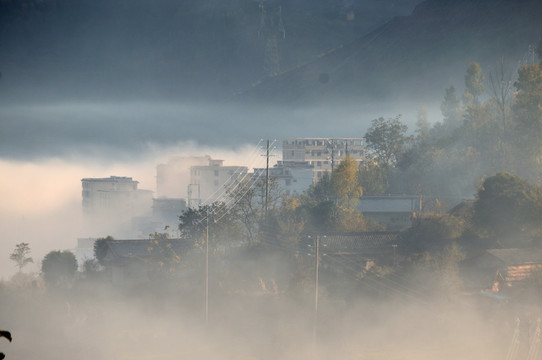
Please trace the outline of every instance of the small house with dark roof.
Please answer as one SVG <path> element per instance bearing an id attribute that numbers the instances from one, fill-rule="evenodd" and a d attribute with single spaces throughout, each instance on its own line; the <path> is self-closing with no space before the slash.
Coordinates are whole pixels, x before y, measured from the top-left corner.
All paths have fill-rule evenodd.
<path id="1" fill-rule="evenodd" d="M 422 211 L 422 199 L 421 195 L 403 196 L 390 195 L 388 196 L 365 196 L 361 197 L 358 210 L 362 212 L 363 216 L 386 226 L 386 230 L 401 230 L 411 226 L 414 215 Z"/>
<path id="2" fill-rule="evenodd" d="M 521 284 L 537 275 L 538 272 L 542 273 L 542 248 L 510 248 L 506 249 L 489 249 L 468 262 L 464 268 L 466 275 L 467 284 L 487 289 L 492 289 L 495 293 L 505 288 L 521 286 Z"/>

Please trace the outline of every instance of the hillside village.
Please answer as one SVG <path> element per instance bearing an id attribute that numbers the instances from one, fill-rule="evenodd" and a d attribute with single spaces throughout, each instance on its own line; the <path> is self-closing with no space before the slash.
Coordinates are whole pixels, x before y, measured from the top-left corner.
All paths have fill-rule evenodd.
<path id="1" fill-rule="evenodd" d="M 371 278 L 382 286 L 393 276 L 398 287 L 409 283 L 407 274 L 424 269 L 433 271 L 434 291 L 494 295 L 502 299 L 520 301 L 524 287 L 538 291 L 542 261 L 540 257 L 542 190 L 537 183 L 542 170 L 539 164 L 540 110 L 532 107 L 533 98 L 542 98 L 539 88 L 541 65 L 536 62 L 520 68 L 515 94 L 505 87 L 506 97 L 499 98 L 484 86 L 488 81 L 479 65 L 473 62 L 466 71 L 464 93 L 459 98 L 453 86 L 447 89 L 441 107 L 444 121 L 429 125 L 425 111 L 420 109 L 416 130 L 410 132 L 400 117 L 375 119 L 363 138 L 289 138 L 282 140 L 282 158 L 272 167 L 250 169 L 244 165 L 224 165 L 224 161 L 205 156 L 175 157 L 156 167 L 156 191 L 139 189 L 137 180 L 124 176 L 82 179 L 82 206 L 85 214 L 97 230 L 96 236 L 79 239 L 76 252 L 79 269 L 105 272 L 119 286 L 138 286 L 152 280 L 156 261 L 178 275 L 190 272 L 187 260 L 209 245 L 213 257 L 234 257 L 248 251 L 260 255 L 278 252 L 295 258 L 302 263 L 315 256 L 316 238 L 327 256 L 319 260 L 332 278 L 348 272 L 359 281 Z M 274 291 L 280 293 L 291 287 L 292 278 L 284 283 L 272 278 Z M 273 144 L 267 142 L 254 151 L 254 156 L 268 155 Z M 290 271 L 290 276 L 300 276 L 299 269 Z M 264 280 L 257 288 L 270 289 Z"/>

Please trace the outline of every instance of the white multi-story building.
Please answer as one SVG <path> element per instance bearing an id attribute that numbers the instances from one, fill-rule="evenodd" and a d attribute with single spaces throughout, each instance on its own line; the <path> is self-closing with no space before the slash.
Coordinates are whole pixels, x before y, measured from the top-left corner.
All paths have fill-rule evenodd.
<path id="1" fill-rule="evenodd" d="M 98 217 L 109 218 L 113 217 L 120 220 L 128 219 L 137 216 L 144 216 L 150 214 L 152 207 L 152 191 L 146 190 L 138 189 L 138 182 L 129 177 L 124 177 L 112 176 L 108 178 L 86 178 L 82 179 L 82 204 L 84 213 L 89 216 Z"/>
<path id="2" fill-rule="evenodd" d="M 226 198 L 228 189 L 233 189 L 237 183 L 245 177 L 249 169 L 244 166 L 223 166 L 223 160 L 217 160 L 209 159 L 207 166 L 192 166 L 190 169 L 190 182 L 188 185 L 188 207 L 193 207 L 204 204 L 209 204 L 215 201 Z"/>
<path id="3" fill-rule="evenodd" d="M 365 160 L 366 151 L 363 138 L 288 138 L 283 140 L 282 151 L 283 158 L 281 164 L 285 166 L 299 165 L 304 165 L 313 169 L 313 179 L 316 183 L 324 172 L 331 172 L 344 156 L 348 155 L 357 162 L 361 162 Z"/>
<path id="4" fill-rule="evenodd" d="M 299 196 L 311 186 L 313 182 L 313 173 L 312 168 L 304 166 L 296 167 L 291 167 L 280 165 L 278 165 L 269 169 L 269 178 L 277 182 L 278 189 L 283 193 L 292 196 Z M 254 168 L 254 178 L 264 180 L 267 176 L 266 168 Z"/>
<path id="5" fill-rule="evenodd" d="M 190 182 L 190 168 L 193 166 L 206 166 L 211 158 L 207 155 L 203 156 L 178 156 L 170 158 L 166 164 L 159 164 L 157 167 L 156 183 L 157 197 L 162 198 L 182 198 L 186 199 L 187 195 L 187 189 Z"/>

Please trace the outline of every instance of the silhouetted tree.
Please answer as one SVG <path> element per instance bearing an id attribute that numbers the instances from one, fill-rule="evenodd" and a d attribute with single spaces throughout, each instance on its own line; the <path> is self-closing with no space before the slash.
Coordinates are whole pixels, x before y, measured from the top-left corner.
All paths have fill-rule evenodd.
<path id="1" fill-rule="evenodd" d="M 104 238 L 99 238 L 95 241 L 94 246 L 94 256 L 100 265 L 105 266 L 106 266 L 105 259 L 105 258 L 107 254 L 107 241 L 115 240 L 112 236 L 108 236 Z"/>
<path id="2" fill-rule="evenodd" d="M 405 151 L 406 146 L 412 141 L 412 137 L 407 137 L 406 134 L 408 127 L 400 121 L 401 117 L 400 115 L 396 117 L 386 120 L 382 117 L 373 120 L 371 126 L 367 131 L 364 137 L 367 143 L 367 147 L 378 162 L 394 166 L 403 152 Z"/>
<path id="3" fill-rule="evenodd" d="M 466 108 L 473 105 L 480 105 L 479 97 L 484 93 L 485 89 L 485 77 L 479 64 L 473 61 L 469 66 L 465 75 L 465 89 L 463 97 L 463 101 Z"/>
<path id="4" fill-rule="evenodd" d="M 31 250 L 28 243 L 21 243 L 17 244 L 14 250 L 10 256 L 10 259 L 14 261 L 18 267 L 18 271 L 21 272 L 23 267 L 29 264 L 29 263 L 33 263 L 33 261 L 32 257 L 27 256 L 30 254 Z"/>
<path id="5" fill-rule="evenodd" d="M 73 279 L 77 270 L 77 261 L 74 254 L 69 251 L 51 251 L 43 258 L 41 270 L 46 283 L 52 286 L 67 286 Z"/>
<path id="6" fill-rule="evenodd" d="M 532 245 L 534 239 L 539 237 L 542 229 L 539 220 L 542 213 L 542 192 L 540 188 L 517 176 L 506 173 L 499 173 L 486 179 L 478 192 L 474 208 L 474 220 L 476 225 L 486 232 L 488 236 L 496 239 L 499 245 L 507 247 L 523 247 Z"/>

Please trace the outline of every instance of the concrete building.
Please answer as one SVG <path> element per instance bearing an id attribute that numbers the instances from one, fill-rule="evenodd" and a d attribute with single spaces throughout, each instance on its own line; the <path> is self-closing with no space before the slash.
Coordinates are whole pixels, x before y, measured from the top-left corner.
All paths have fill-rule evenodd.
<path id="1" fill-rule="evenodd" d="M 232 188 L 248 174 L 248 168 L 243 166 L 223 166 L 223 160 L 217 160 L 209 159 L 207 166 L 192 166 L 190 169 L 190 182 L 188 185 L 188 193 L 187 202 L 188 207 L 195 207 L 204 204 L 209 204 L 215 201 L 220 200 L 227 196 L 227 190 Z"/>
<path id="2" fill-rule="evenodd" d="M 143 216 L 150 215 L 152 207 L 152 191 L 146 190 L 138 189 L 138 182 L 129 177 L 124 177 L 112 176 L 108 178 L 86 178 L 82 179 L 82 206 L 85 214 L 92 217 L 115 220 L 116 219 L 120 221 L 137 216 Z"/>
<path id="3" fill-rule="evenodd" d="M 301 166 L 297 167 L 293 166 L 285 166 L 280 164 L 269 169 L 269 178 L 276 181 L 280 192 L 292 196 L 299 196 L 311 186 L 313 182 L 313 171 L 311 167 Z M 258 179 L 265 180 L 267 175 L 266 168 L 255 168 L 254 170 L 253 179 Z"/>
<path id="4" fill-rule="evenodd" d="M 363 138 L 288 138 L 283 140 L 282 149 L 282 164 L 288 166 L 295 164 L 299 165 L 303 164 L 313 169 L 313 177 L 315 183 L 319 180 L 324 172 L 331 172 L 344 156 L 348 155 L 358 162 L 364 161 L 366 153 Z"/>
<path id="5" fill-rule="evenodd" d="M 161 198 L 165 197 L 170 198 L 182 198 L 186 199 L 187 195 L 187 189 L 190 182 L 190 168 L 193 166 L 207 166 L 211 158 L 207 155 L 203 156 L 191 156 L 185 157 L 181 156 L 173 157 L 165 164 L 159 164 L 157 167 L 156 183 L 157 197 Z"/>

